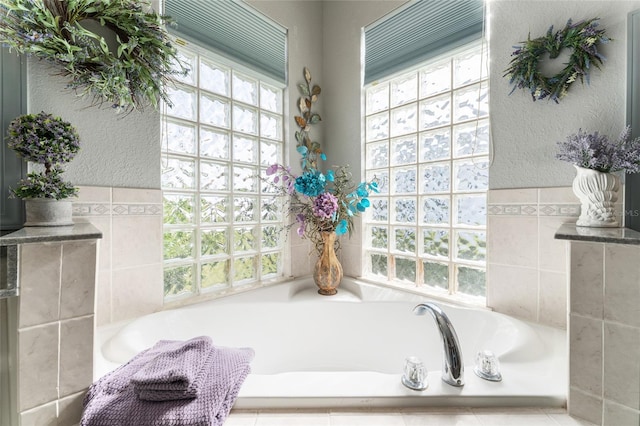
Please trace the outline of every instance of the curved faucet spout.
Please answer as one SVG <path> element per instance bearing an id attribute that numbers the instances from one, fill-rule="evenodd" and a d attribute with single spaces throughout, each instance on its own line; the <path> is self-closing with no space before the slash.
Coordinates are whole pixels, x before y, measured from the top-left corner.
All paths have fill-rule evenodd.
<path id="1" fill-rule="evenodd" d="M 450 385 L 459 387 L 464 385 L 464 366 L 461 349 L 459 343 L 456 332 L 448 317 L 438 305 L 431 303 L 423 303 L 416 306 L 413 311 L 417 315 L 425 315 L 426 311 L 431 314 L 436 322 L 443 341 L 443 363 L 442 380 L 446 383 Z"/>

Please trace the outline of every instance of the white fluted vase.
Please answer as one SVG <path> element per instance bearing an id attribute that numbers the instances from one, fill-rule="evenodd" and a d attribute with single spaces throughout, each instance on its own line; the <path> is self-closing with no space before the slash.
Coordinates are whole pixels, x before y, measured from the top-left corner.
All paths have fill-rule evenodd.
<path id="1" fill-rule="evenodd" d="M 605 173 L 590 169 L 575 166 L 577 173 L 573 183 L 573 191 L 579 199 L 581 203 L 581 212 L 576 224 L 577 226 L 592 227 L 618 227 L 619 225 L 616 216 L 614 205 L 618 198 L 618 191 L 620 184 L 618 176 L 612 173 Z"/>

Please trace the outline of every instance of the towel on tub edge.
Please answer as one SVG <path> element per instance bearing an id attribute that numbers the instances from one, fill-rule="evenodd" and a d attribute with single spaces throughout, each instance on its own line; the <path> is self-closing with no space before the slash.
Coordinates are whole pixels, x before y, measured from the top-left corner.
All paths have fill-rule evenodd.
<path id="1" fill-rule="evenodd" d="M 91 386 L 83 402 L 84 410 L 80 426 L 217 426 L 223 424 L 235 401 L 241 386 L 250 371 L 250 363 L 255 355 L 251 348 L 230 348 L 211 345 L 202 367 L 201 382 L 197 386 L 195 398 L 158 401 L 143 400 L 137 397 L 132 378 L 146 366 L 150 364 L 168 348 L 175 351 L 177 346 L 190 343 L 177 341 L 160 341 L 153 347 L 138 354 L 127 363 L 101 378 Z"/>
<path id="2" fill-rule="evenodd" d="M 207 336 L 193 338 L 185 342 L 160 341 L 156 346 L 160 345 L 162 352 L 136 372 L 131 379 L 136 395 L 141 399 L 152 401 L 159 401 L 195 398 L 206 374 L 205 366 L 210 363 L 208 358 L 213 355 L 211 338 Z"/>

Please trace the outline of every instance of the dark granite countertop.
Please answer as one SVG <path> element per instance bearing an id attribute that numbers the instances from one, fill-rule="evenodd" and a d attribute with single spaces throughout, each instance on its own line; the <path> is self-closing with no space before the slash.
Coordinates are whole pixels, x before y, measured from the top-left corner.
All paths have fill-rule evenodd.
<path id="1" fill-rule="evenodd" d="M 25 227 L 19 230 L 1 237 L 0 238 L 0 246 L 8 246 L 31 243 L 57 242 L 77 240 L 98 239 L 102 239 L 102 232 L 90 223 L 77 223 L 71 226 L 45 227 Z"/>
<path id="2" fill-rule="evenodd" d="M 563 224 L 558 230 L 555 235 L 555 239 L 576 241 L 595 242 L 610 243 L 632 245 L 640 245 L 640 232 L 627 228 L 608 228 L 586 227 L 577 226 L 574 224 Z"/>

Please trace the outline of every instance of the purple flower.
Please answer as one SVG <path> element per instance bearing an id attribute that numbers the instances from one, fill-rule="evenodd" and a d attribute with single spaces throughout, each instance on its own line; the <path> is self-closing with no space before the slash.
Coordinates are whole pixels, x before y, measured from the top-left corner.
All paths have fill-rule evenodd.
<path id="1" fill-rule="evenodd" d="M 266 175 L 269 176 L 270 176 L 276 173 L 278 169 L 278 164 L 273 164 L 266 169 Z"/>
<path id="2" fill-rule="evenodd" d="M 301 237 L 305 236 L 304 235 L 305 225 L 305 218 L 303 214 L 298 214 L 296 217 L 296 219 L 299 224 L 299 226 L 297 230 L 297 234 Z"/>
<path id="3" fill-rule="evenodd" d="M 326 192 L 316 197 L 313 204 L 313 212 L 315 216 L 321 219 L 332 219 L 338 210 L 338 201 L 337 197 L 330 193 Z"/>
<path id="4" fill-rule="evenodd" d="M 597 132 L 591 133 L 584 132 L 580 128 L 577 134 L 568 135 L 566 141 L 558 142 L 559 151 L 556 156 L 557 159 L 569 162 L 577 166 L 607 173 L 609 172 L 624 171 L 628 173 L 635 173 L 640 172 L 640 138 L 631 139 L 631 129 L 627 126 L 621 133 L 615 141 L 611 141 L 606 135 L 601 135 Z"/>
<path id="5" fill-rule="evenodd" d="M 71 161 L 80 149 L 79 138 L 75 128 L 69 123 L 60 118 L 42 112 L 38 114 L 25 114 L 12 121 L 9 126 L 7 142 L 9 147 L 26 160 L 43 164 L 53 165 Z"/>

